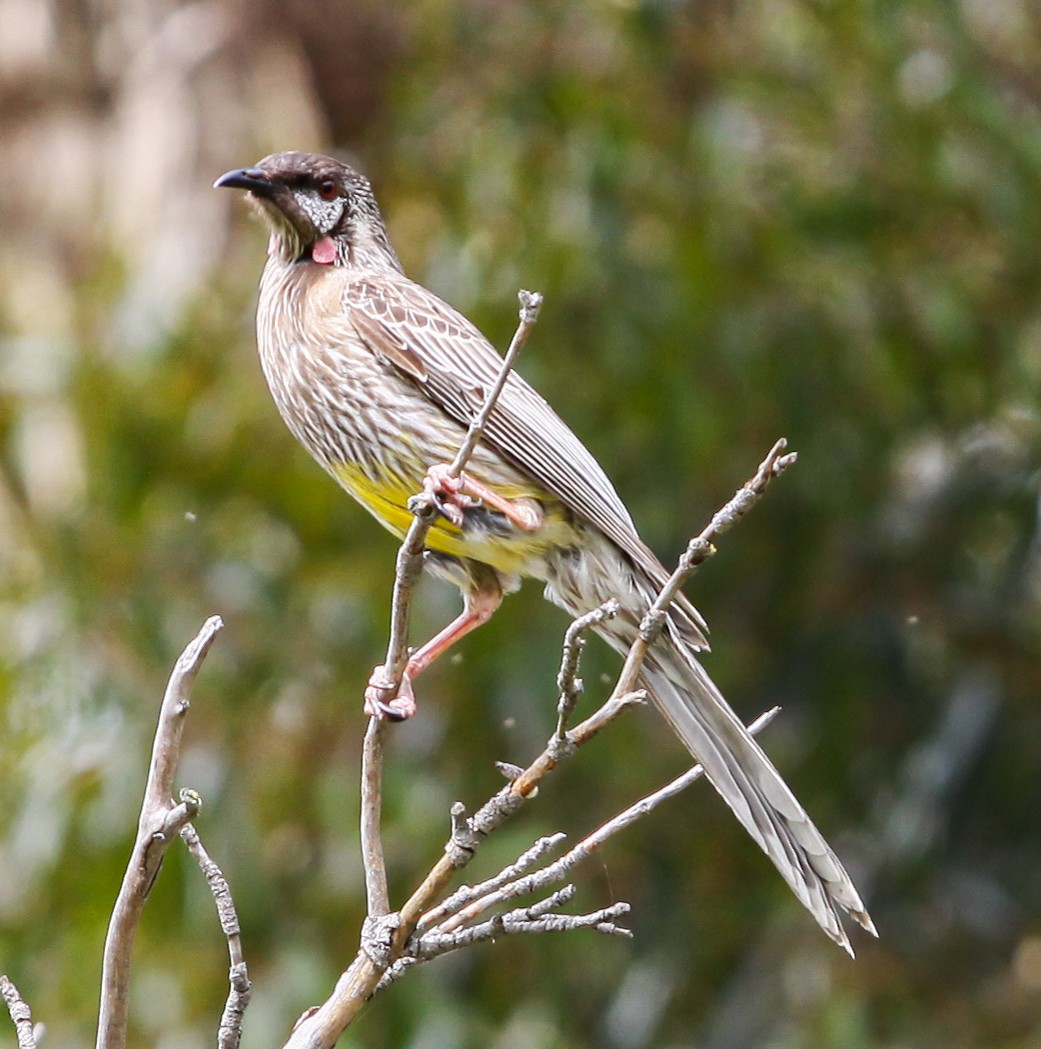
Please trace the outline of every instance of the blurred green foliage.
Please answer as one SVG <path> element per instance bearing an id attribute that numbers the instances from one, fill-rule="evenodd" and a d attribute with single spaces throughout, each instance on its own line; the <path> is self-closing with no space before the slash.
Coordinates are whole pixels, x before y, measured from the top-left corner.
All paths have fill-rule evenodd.
<path id="1" fill-rule="evenodd" d="M 1041 14 L 1031 0 L 498 2 L 312 3 L 179 9 L 139 0 L 99 21 L 36 0 L 18 11 L 50 17 L 54 54 L 20 95 L 12 72 L 0 141 L 44 157 L 5 178 L 11 235 L 0 279 L 0 961 L 61 1045 L 90 1040 L 103 933 L 130 844 L 159 697 L 172 660 L 211 611 L 227 621 L 197 686 L 181 777 L 206 799 L 198 829 L 234 887 L 256 994 L 245 1027 L 246 1048 L 279 1041 L 301 1010 L 323 998 L 354 949 L 363 906 L 356 833 L 361 687 L 384 647 L 394 544 L 320 473 L 282 428 L 256 365 L 251 324 L 264 235 L 232 201 L 173 207 L 181 192 L 201 201 L 211 178 L 277 148 L 346 150 L 372 178 L 406 268 L 506 344 L 519 285 L 542 290 L 547 304 L 520 367 L 598 454 L 655 549 L 673 557 L 783 433 L 801 458 L 689 589 L 714 628 L 710 669 L 742 712 L 785 706 L 765 744 L 864 885 L 882 937 L 851 964 L 822 937 L 707 788 L 690 792 L 614 843 L 580 876 L 579 906 L 631 900 L 633 944 L 582 935 L 499 944 L 431 964 L 380 997 L 344 1046 L 1023 1047 L 1041 1039 L 1041 844 L 1036 813 L 1041 763 L 1041 559 L 1037 529 L 1041 372 Z M 393 891 L 400 900 L 439 853 L 452 800 L 476 804 L 499 785 L 493 760 L 524 761 L 551 729 L 562 618 L 529 587 L 421 685 L 421 717 L 393 732 L 385 831 Z M 225 991 L 226 957 L 203 880 L 174 849 L 149 904 L 137 951 L 133 1044 L 206 1045 Z M 636 714 L 574 762 L 480 859 L 486 873 L 545 831 L 578 835 L 683 767 L 683 756 L 650 714 Z M 133 149 L 106 156 L 91 179 L 71 164 L 46 172 L 54 107 L 92 113 L 95 128 L 135 127 L 120 99 L 160 98 L 174 39 L 198 48 L 191 76 L 170 82 L 197 106 L 185 127 L 152 116 L 147 177 L 127 177 Z M 455 593 L 425 584 L 414 629 L 419 638 L 455 614 Z M 615 662 L 592 648 L 584 672 L 593 699 Z M 153 48 L 121 66 L 112 41 L 122 32 Z M 84 179 L 81 194 L 45 195 L 65 177 Z M 198 242 L 158 237 L 166 229 L 202 229 Z"/>

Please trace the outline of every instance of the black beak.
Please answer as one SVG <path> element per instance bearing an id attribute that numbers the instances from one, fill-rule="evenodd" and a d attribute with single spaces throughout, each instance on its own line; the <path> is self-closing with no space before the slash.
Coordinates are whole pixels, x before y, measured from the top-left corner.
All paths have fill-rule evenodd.
<path id="1" fill-rule="evenodd" d="M 214 188 L 234 188 L 246 190 L 259 197 L 271 198 L 276 190 L 276 185 L 270 177 L 262 170 L 258 168 L 233 169 L 219 177 L 214 184 Z"/>

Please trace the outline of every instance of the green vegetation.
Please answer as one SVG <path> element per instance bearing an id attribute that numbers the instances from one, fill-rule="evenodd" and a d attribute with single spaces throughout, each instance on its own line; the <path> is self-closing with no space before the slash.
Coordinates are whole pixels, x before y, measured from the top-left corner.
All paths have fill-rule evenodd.
<path id="1" fill-rule="evenodd" d="M 246 1020 L 246 1049 L 271 1044 L 323 996 L 354 947 L 364 901 L 355 838 L 362 685 L 384 649 L 394 543 L 297 448 L 270 402 L 253 352 L 252 297 L 264 258 L 262 231 L 210 180 L 275 148 L 346 150 L 372 178 L 406 268 L 506 344 L 518 286 L 542 290 L 547 303 L 519 366 L 597 453 L 658 553 L 672 558 L 783 434 L 801 458 L 687 589 L 714 629 L 710 670 L 742 713 L 784 705 L 764 743 L 863 886 L 882 938 L 851 963 L 821 935 L 709 790 L 695 789 L 616 842 L 580 878 L 579 906 L 632 901 L 633 944 L 588 936 L 509 942 L 429 965 L 378 1000 L 345 1046 L 776 1047 L 1019 1049 L 1041 1036 L 1041 845 L 1036 810 L 1041 752 L 1041 557 L 1037 519 L 1041 429 L 1041 20 L 1030 0 L 533 3 L 289 4 L 266 24 L 243 24 L 237 7 L 171 13 L 126 0 L 123 20 L 56 23 L 54 47 L 0 86 L 5 197 L 0 265 L 0 862 L 0 960 L 61 1046 L 90 1042 L 104 928 L 130 845 L 159 697 L 172 660 L 210 612 L 228 622 L 200 677 L 181 779 L 204 796 L 199 832 L 235 888 L 256 997 Z M 552 728 L 562 617 L 529 586 L 418 687 L 421 715 L 394 735 L 388 771 L 388 864 L 398 899 L 437 856 L 453 799 L 475 804 L 500 784 L 493 760 L 524 761 Z M 149 906 L 137 956 L 135 1044 L 210 1044 L 225 990 L 226 956 L 203 880 L 173 849 Z M 680 770 L 685 757 L 650 713 L 636 713 L 570 766 L 481 861 L 486 872 L 541 832 L 579 834 Z M 427 582 L 414 629 L 419 638 L 455 614 L 455 592 Z M 584 677 L 593 695 L 614 657 L 592 645 Z"/>

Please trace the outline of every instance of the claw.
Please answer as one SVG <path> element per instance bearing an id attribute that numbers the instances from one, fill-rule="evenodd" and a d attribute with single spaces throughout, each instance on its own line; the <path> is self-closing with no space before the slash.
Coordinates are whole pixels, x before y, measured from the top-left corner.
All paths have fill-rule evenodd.
<path id="1" fill-rule="evenodd" d="M 467 509 L 483 505 L 500 513 L 520 531 L 535 532 L 541 528 L 545 520 L 543 510 L 533 498 L 508 499 L 464 472 L 457 476 L 453 475 L 446 464 L 435 464 L 429 468 L 424 481 L 424 494 L 442 515 L 458 527 L 462 527 Z"/>
<path id="2" fill-rule="evenodd" d="M 406 673 L 402 678 L 400 685 L 395 689 L 394 684 L 387 678 L 385 665 L 379 665 L 373 670 L 364 694 L 363 711 L 370 716 L 389 721 L 403 721 L 415 715 L 417 706 L 410 676 Z"/>
<path id="3" fill-rule="evenodd" d="M 463 492 L 465 484 L 462 478 L 451 474 L 446 464 L 435 464 L 428 471 L 424 481 L 424 493 L 436 507 L 441 514 L 459 528 L 463 525 L 465 518 L 465 510 L 478 504 Z"/>

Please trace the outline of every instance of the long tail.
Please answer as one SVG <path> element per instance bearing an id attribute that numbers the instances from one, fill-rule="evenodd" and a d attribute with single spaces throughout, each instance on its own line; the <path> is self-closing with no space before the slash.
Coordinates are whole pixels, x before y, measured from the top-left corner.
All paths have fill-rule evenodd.
<path id="1" fill-rule="evenodd" d="M 853 955 L 852 947 L 840 920 L 840 908 L 848 912 L 863 928 L 875 935 L 875 928 L 844 867 L 758 743 L 736 716 L 698 660 L 677 648 L 671 638 L 663 640 L 644 666 L 644 681 L 652 700 L 691 754 L 701 763 L 710 782 L 754 840 L 770 858 L 790 887 L 828 936 Z"/>
<path id="2" fill-rule="evenodd" d="M 840 910 L 846 910 L 867 932 L 878 935 L 858 893 L 843 866 L 756 740 L 751 736 L 695 656 L 691 642 L 702 638 L 695 610 L 684 602 L 660 639 L 654 644 L 644 665 L 643 682 L 653 702 L 746 830 L 767 854 L 795 894 L 830 938 L 852 955 L 853 951 L 841 921 Z M 547 587 L 547 597 L 578 615 L 610 596 L 639 595 L 645 609 L 653 599 L 654 585 L 629 569 L 604 573 L 605 562 L 621 561 L 620 551 L 596 550 L 596 565 L 586 562 L 583 570 L 563 573 Z M 600 632 L 615 649 L 626 651 L 635 633 L 635 618 L 631 610 L 603 624 Z"/>

